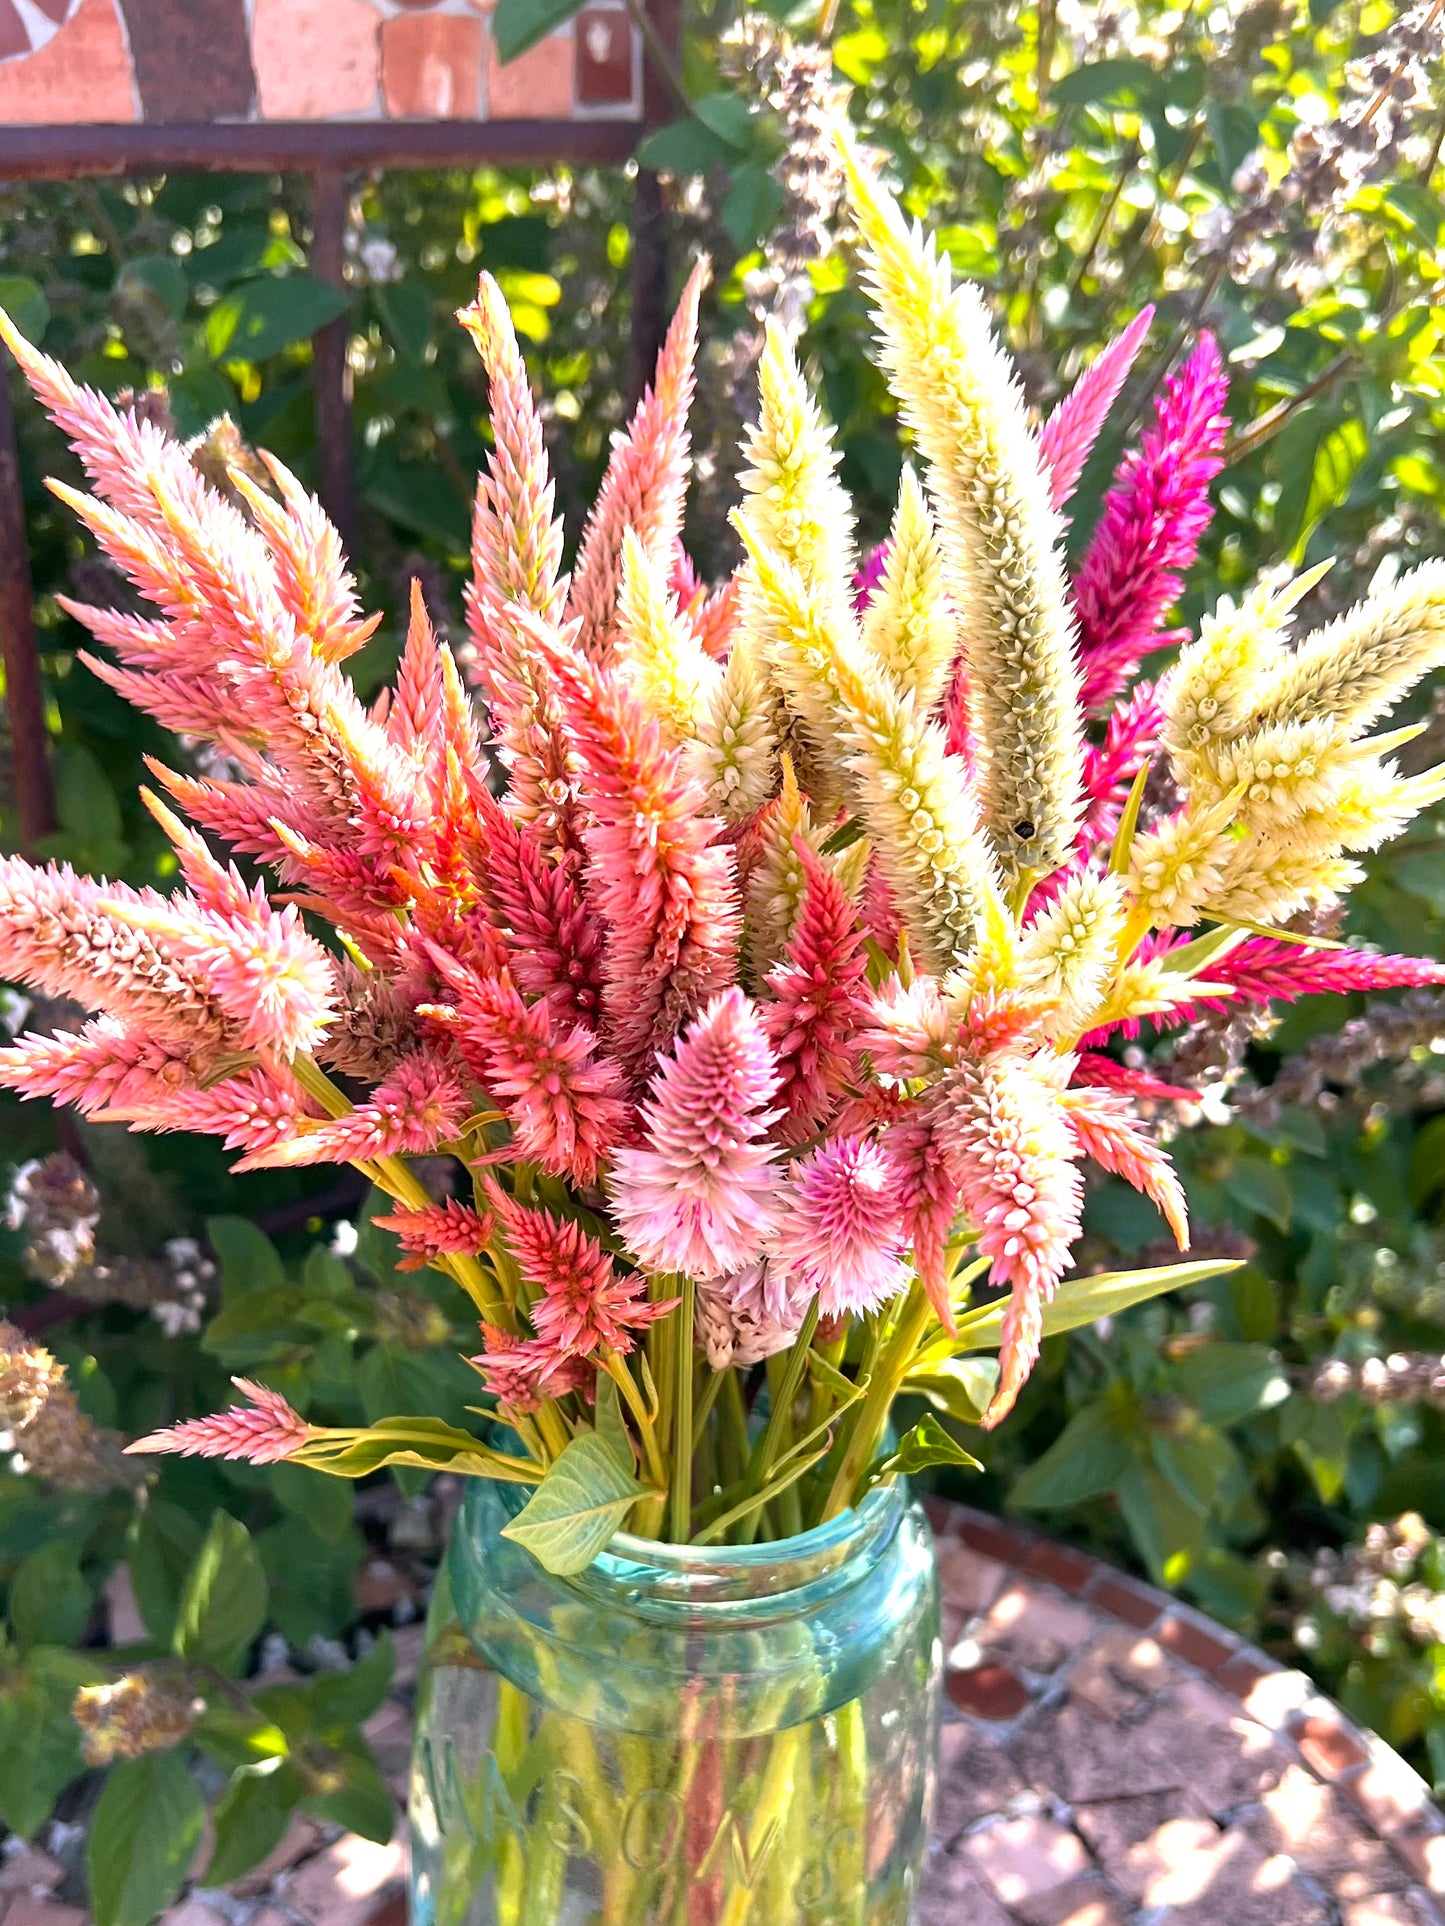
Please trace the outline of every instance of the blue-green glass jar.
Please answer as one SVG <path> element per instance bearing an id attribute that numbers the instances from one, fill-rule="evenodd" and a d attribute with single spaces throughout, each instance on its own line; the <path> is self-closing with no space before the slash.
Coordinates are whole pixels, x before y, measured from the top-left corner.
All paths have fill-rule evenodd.
<path id="1" fill-rule="evenodd" d="M 936 1571 L 930 1528 L 899 1484 L 874 1490 L 856 1510 L 791 1540 L 734 1548 L 672 1546 L 622 1536 L 581 1576 L 554 1578 L 500 1532 L 519 1504 L 513 1489 L 474 1480 L 459 1516 L 434 1601 L 419 1696 L 411 1792 L 413 1926 L 908 1926 L 925 1850 L 934 1784 L 941 1662 Z"/>

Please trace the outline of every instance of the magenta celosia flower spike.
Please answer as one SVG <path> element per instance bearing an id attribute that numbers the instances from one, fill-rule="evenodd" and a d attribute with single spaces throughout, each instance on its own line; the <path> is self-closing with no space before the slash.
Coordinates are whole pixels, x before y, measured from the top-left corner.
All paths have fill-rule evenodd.
<path id="1" fill-rule="evenodd" d="M 1213 337 L 1204 334 L 1179 373 L 1167 379 L 1139 448 L 1125 457 L 1106 496 L 1097 528 L 1073 583 L 1084 679 L 1081 698 L 1088 713 L 1099 713 L 1125 685 L 1146 655 L 1170 639 L 1157 633 L 1160 620 L 1178 596 L 1210 514 L 1208 485 L 1223 465 L 1228 377 Z"/>
<path id="2" fill-rule="evenodd" d="M 613 1213 L 628 1248 L 644 1265 L 661 1272 L 680 1272 L 701 1280 L 741 1270 L 759 1256 L 776 1214 L 776 1173 L 770 1168 L 779 1151 L 761 1139 L 777 1114 L 767 1108 L 779 1084 L 777 1067 L 756 1007 L 735 988 L 715 998 L 660 1067 L 644 1110 L 644 1144 L 618 1152 L 611 1181 Z"/>
<path id="3" fill-rule="evenodd" d="M 821 1316 L 830 1318 L 871 1312 L 903 1289 L 908 1278 L 903 1259 L 905 1237 L 898 1187 L 891 1159 L 878 1144 L 847 1136 L 813 1150 L 792 1165 L 780 1195 L 778 1223 L 769 1241 L 770 1260 L 777 1270 L 818 1297 Z"/>
<path id="4" fill-rule="evenodd" d="M 225 1413 L 187 1421 L 138 1439 L 126 1449 L 136 1455 L 163 1454 L 245 1460 L 258 1465 L 280 1462 L 295 1455 L 315 1435 L 311 1426 L 277 1393 L 257 1383 L 236 1376 L 232 1381 L 248 1400 L 250 1406 L 235 1406 Z"/>
<path id="5" fill-rule="evenodd" d="M 1110 409 L 1127 378 L 1152 322 L 1154 308 L 1147 305 L 1083 372 L 1068 395 L 1058 405 L 1040 429 L 1039 450 L 1048 471 L 1052 505 L 1060 510 L 1072 496 Z"/>

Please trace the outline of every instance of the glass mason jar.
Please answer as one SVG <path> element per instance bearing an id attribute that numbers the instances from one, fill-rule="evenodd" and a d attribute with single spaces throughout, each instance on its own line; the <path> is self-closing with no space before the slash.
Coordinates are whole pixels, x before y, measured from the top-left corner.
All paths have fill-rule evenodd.
<path id="1" fill-rule="evenodd" d="M 521 1503 L 517 1488 L 471 1480 L 434 1596 L 418 1702 L 410 1797 L 413 1926 L 908 1926 L 926 1844 L 934 1787 L 941 1661 L 936 1570 L 930 1529 L 899 1483 L 874 1490 L 855 1511 L 787 1541 L 735 1548 L 668 1546 L 621 1535 L 583 1575 L 557 1579 L 499 1533 Z"/>

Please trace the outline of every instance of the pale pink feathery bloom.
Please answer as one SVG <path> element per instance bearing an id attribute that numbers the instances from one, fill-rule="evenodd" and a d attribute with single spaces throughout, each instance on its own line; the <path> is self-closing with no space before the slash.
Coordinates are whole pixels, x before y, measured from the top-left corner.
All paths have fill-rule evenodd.
<path id="1" fill-rule="evenodd" d="M 1073 1084 L 1081 1086 L 1096 1086 L 1117 1091 L 1126 1096 L 1153 1101 L 1199 1102 L 1200 1093 L 1190 1088 L 1174 1084 L 1101 1054 L 1089 1051 L 1079 1051 L 1075 1058 Z"/>
<path id="2" fill-rule="evenodd" d="M 388 698 L 384 726 L 391 747 L 410 761 L 420 782 L 425 786 L 433 811 L 445 776 L 444 703 L 441 655 L 418 579 L 412 578 L 408 628 L 393 691 L 383 691 L 383 698 Z"/>
<path id="3" fill-rule="evenodd" d="M 248 1160 L 287 1143 L 316 1119 L 314 1109 L 299 1088 L 265 1069 L 257 1068 L 193 1088 L 159 1089 L 150 1101 L 133 1096 L 91 1113 L 97 1122 L 127 1122 L 132 1129 L 160 1133 L 185 1132 L 219 1137 L 226 1149 L 243 1151 L 247 1155 L 232 1167 L 239 1171 L 252 1167 Z"/>
<path id="4" fill-rule="evenodd" d="M 586 832 L 591 896 L 605 927 L 603 968 L 606 1027 L 614 1053 L 632 1075 L 644 1075 L 657 1051 L 669 1048 L 688 1016 L 734 980 L 741 919 L 730 848 L 718 840 L 721 825 L 707 814 L 704 793 L 682 770 L 680 752 L 664 748 L 657 724 L 622 679 L 553 644 L 537 633 L 566 698 L 570 727 L 588 778 L 587 799 L 592 821 Z"/>
<path id="5" fill-rule="evenodd" d="M 407 1052 L 372 1090 L 367 1100 L 344 1116 L 307 1128 L 292 1139 L 249 1154 L 235 1168 L 248 1169 L 301 1166 L 325 1162 L 363 1162 L 405 1153 L 413 1155 L 430 1154 L 458 1136 L 473 1106 L 456 1064 L 435 1044 L 425 1043 Z"/>
<path id="6" fill-rule="evenodd" d="M 714 998 L 659 1068 L 644 1110 L 645 1147 L 623 1149 L 617 1155 L 610 1185 L 614 1218 L 629 1250 L 651 1271 L 681 1272 L 699 1280 L 739 1271 L 758 1258 L 775 1217 L 777 1178 L 771 1166 L 779 1150 L 761 1139 L 776 1114 L 766 1107 L 777 1089 L 778 1071 L 757 1010 L 736 987 Z"/>
<path id="7" fill-rule="evenodd" d="M 237 1376 L 231 1380 L 249 1402 L 249 1406 L 234 1406 L 225 1413 L 189 1420 L 140 1438 L 125 1448 L 133 1455 L 166 1454 L 247 1461 L 258 1466 L 280 1462 L 295 1456 L 317 1433 L 280 1394 L 252 1381 Z"/>
<path id="8" fill-rule="evenodd" d="M 597 1034 L 585 1025 L 555 1023 L 545 1002 L 527 1006 L 509 978 L 472 977 L 452 966 L 442 970 L 458 1000 L 452 1009 L 428 1006 L 427 1013 L 445 1024 L 484 1087 L 504 1108 L 514 1133 L 507 1155 L 538 1163 L 545 1172 L 590 1185 L 617 1144 L 631 1134 L 630 1110 L 620 1069 L 613 1059 L 599 1055 Z"/>
<path id="9" fill-rule="evenodd" d="M 893 973 L 871 995 L 866 1024 L 858 1038 L 859 1047 L 867 1052 L 876 1074 L 902 1082 L 935 1077 L 953 1061 L 958 1021 L 944 999 L 938 980 L 930 975 L 919 975 L 906 985 Z"/>
<path id="10" fill-rule="evenodd" d="M 1181 1251 L 1189 1248 L 1188 1210 L 1183 1187 L 1166 1153 L 1142 1133 L 1125 1096 L 1092 1089 L 1069 1089 L 1063 1096 L 1068 1124 L 1082 1152 L 1103 1169 L 1122 1178 L 1129 1185 L 1150 1199 L 1165 1218 Z"/>
<path id="11" fill-rule="evenodd" d="M 492 1182 L 487 1188 L 524 1282 L 535 1295 L 527 1309 L 540 1344 L 548 1347 L 556 1363 L 605 1350 L 625 1355 L 632 1350 L 637 1334 L 675 1309 L 678 1298 L 648 1302 L 646 1275 L 620 1271 L 612 1257 L 575 1221 L 521 1206 Z"/>
<path id="12" fill-rule="evenodd" d="M 1131 369 L 1150 327 L 1155 309 L 1149 304 L 1116 336 L 1082 372 L 1069 394 L 1058 404 L 1039 430 L 1039 454 L 1048 473 L 1051 500 L 1055 509 L 1062 509 L 1074 492 L 1106 418 Z"/>
<path id="13" fill-rule="evenodd" d="M 477 879 L 507 940 L 509 969 L 523 992 L 546 1002 L 557 1021 L 578 1021 L 597 1026 L 601 1015 L 603 930 L 569 863 L 548 861 L 540 838 L 529 825 L 519 825 L 484 789 L 474 798 L 485 842 Z"/>
<path id="14" fill-rule="evenodd" d="M 814 1292 L 812 1287 L 763 1258 L 735 1274 L 699 1282 L 695 1295 L 695 1323 L 697 1340 L 714 1372 L 736 1366 L 746 1369 L 788 1348 L 799 1333 Z"/>
<path id="15" fill-rule="evenodd" d="M 711 270 L 707 258 L 701 256 L 690 275 L 658 359 L 653 385 L 642 396 L 625 435 L 615 440 L 598 495 L 582 535 L 567 605 L 567 613 L 580 622 L 579 647 L 596 661 L 606 658 L 615 636 L 625 530 L 633 528 L 653 562 L 666 570 L 681 532 L 690 464 L 690 443 L 687 422 L 693 396 L 698 304 Z"/>
<path id="16" fill-rule="evenodd" d="M 846 1085 L 854 1059 L 856 1038 L 869 1010 L 866 989 L 867 960 L 853 902 L 837 878 L 800 835 L 793 842 L 805 876 L 805 896 L 783 958 L 769 973 L 765 984 L 769 998 L 762 1006 L 763 1021 L 779 1067 L 778 1103 L 785 1112 L 776 1133 L 783 1141 L 798 1142 L 813 1134 L 826 1119 Z"/>
<path id="17" fill-rule="evenodd" d="M 1081 1230 L 1083 1191 L 1074 1161 L 1080 1153 L 1060 1100 L 1060 1083 L 1071 1067 L 1067 1058 L 1044 1061 L 1013 1055 L 960 1061 L 937 1086 L 942 1141 L 981 1255 L 990 1260 L 992 1281 L 1009 1284 L 1013 1295 L 1005 1319 L 999 1383 L 984 1422 L 992 1428 L 1008 1413 L 1038 1353 L 1043 1308 L 1070 1264 L 1072 1247 Z"/>
<path id="18" fill-rule="evenodd" d="M 483 1321 L 484 1352 L 469 1359 L 495 1397 L 503 1417 L 532 1413 L 546 1400 L 560 1398 L 575 1390 L 591 1399 L 595 1394 L 595 1370 L 582 1358 L 559 1356 L 554 1346 L 538 1338 L 523 1339 Z"/>
<path id="19" fill-rule="evenodd" d="M 424 1268 L 434 1258 L 450 1254 L 476 1256 L 486 1249 L 494 1232 L 491 1214 L 485 1216 L 454 1198 L 447 1199 L 418 1208 L 399 1208 L 388 1215 L 373 1216 L 372 1223 L 395 1234 L 405 1254 L 396 1266 L 399 1271 L 415 1271 Z"/>
<path id="20" fill-rule="evenodd" d="M 900 1292 L 907 1282 L 903 1218 L 893 1162 L 879 1145 L 857 1137 L 830 1141 L 792 1163 L 780 1194 L 778 1219 L 768 1244 L 771 1264 L 818 1296 L 821 1316 L 866 1315 Z"/>
<path id="21" fill-rule="evenodd" d="M 1144 656 L 1170 639 L 1156 634 L 1161 617 L 1177 598 L 1210 514 L 1208 485 L 1223 465 L 1228 379 L 1214 338 L 1204 334 L 1180 371 L 1166 381 L 1138 450 L 1126 455 L 1105 498 L 1096 531 L 1073 581 L 1084 679 L 1081 698 L 1087 713 L 1100 712 L 1130 679 Z"/>

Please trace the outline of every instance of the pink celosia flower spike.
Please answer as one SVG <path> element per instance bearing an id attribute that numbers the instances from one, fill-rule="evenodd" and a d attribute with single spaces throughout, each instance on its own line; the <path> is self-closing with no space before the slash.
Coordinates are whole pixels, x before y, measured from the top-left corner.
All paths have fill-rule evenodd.
<path id="1" fill-rule="evenodd" d="M 1213 337 L 1205 334 L 1178 374 L 1166 380 L 1150 427 L 1142 436 L 1139 449 L 1124 458 L 1104 502 L 1098 526 L 1074 581 L 1084 682 L 1081 696 L 1087 712 L 1100 713 L 1132 676 L 1144 656 L 1167 640 L 1156 633 L 1160 620 L 1177 597 L 1211 512 L 1207 487 L 1222 466 L 1228 378 Z"/>
<path id="2" fill-rule="evenodd" d="M 508 943 L 508 965 L 520 989 L 544 1001 L 559 1021 L 580 1021 L 596 1026 L 601 1018 L 603 930 L 581 888 L 574 864 L 548 862 L 541 838 L 531 825 L 518 825 L 484 788 L 474 798 L 485 844 L 477 880 Z"/>
<path id="3" fill-rule="evenodd" d="M 1144 1071 L 1120 1063 L 1115 1059 L 1093 1052 L 1081 1051 L 1076 1054 L 1074 1082 L 1081 1086 L 1095 1086 L 1116 1090 L 1127 1096 L 1158 1102 L 1163 1101 L 1199 1102 L 1200 1092 L 1191 1088 L 1169 1083 Z"/>
<path id="4" fill-rule="evenodd" d="M 947 1257 L 949 1239 L 960 1210 L 960 1194 L 941 1132 L 940 1085 L 903 1106 L 898 1120 L 889 1126 L 880 1142 L 893 1172 L 904 1230 L 911 1247 L 915 1270 L 943 1327 L 951 1334 L 957 1327 L 950 1297 Z"/>
<path id="5" fill-rule="evenodd" d="M 869 1012 L 865 989 L 867 959 L 854 905 L 842 885 L 801 835 L 793 842 L 807 882 L 804 902 L 783 960 L 769 973 L 766 986 L 772 1000 L 763 1005 L 763 1021 L 776 1055 L 780 1074 L 779 1103 L 788 1112 L 777 1133 L 786 1141 L 799 1142 L 810 1136 L 825 1119 L 844 1089 L 853 1057 L 855 1039 Z"/>
<path id="6" fill-rule="evenodd" d="M 235 1406 L 223 1414 L 186 1421 L 139 1439 L 125 1449 L 134 1455 L 166 1454 L 244 1460 L 258 1466 L 283 1461 L 295 1455 L 316 1433 L 279 1393 L 238 1376 L 231 1381 L 249 1401 L 249 1406 Z"/>
<path id="7" fill-rule="evenodd" d="M 536 1294 L 527 1309 L 540 1345 L 548 1347 L 556 1364 L 605 1349 L 626 1355 L 631 1349 L 637 1333 L 669 1313 L 679 1300 L 648 1302 L 646 1275 L 621 1272 L 610 1255 L 576 1222 L 522 1206 L 491 1182 L 488 1191 L 525 1284 Z"/>
<path id="8" fill-rule="evenodd" d="M 1131 369 L 1152 322 L 1154 308 L 1147 305 L 1112 342 L 1083 371 L 1068 396 L 1059 403 L 1040 429 L 1039 452 L 1048 470 L 1052 505 L 1060 510 L 1072 496 L 1104 422 Z"/>
<path id="9" fill-rule="evenodd" d="M 867 1315 L 903 1289 L 908 1277 L 903 1260 L 905 1239 L 898 1187 L 892 1161 L 881 1147 L 858 1138 L 844 1138 L 811 1151 L 792 1165 L 780 1197 L 779 1221 L 769 1242 L 770 1262 L 786 1276 L 818 1295 L 821 1316 Z"/>
<path id="10" fill-rule="evenodd" d="M 561 1356 L 555 1346 L 537 1338 L 522 1339 L 484 1321 L 482 1328 L 485 1351 L 469 1360 L 483 1378 L 488 1390 L 495 1396 L 503 1421 L 535 1411 L 544 1400 L 560 1398 L 575 1390 L 590 1398 L 594 1395 L 595 1371 L 584 1359 Z"/>
<path id="11" fill-rule="evenodd" d="M 372 1217 L 373 1224 L 395 1233 L 405 1254 L 396 1267 L 401 1271 L 414 1271 L 424 1268 L 434 1258 L 450 1254 L 477 1256 L 487 1248 L 493 1234 L 492 1216 L 484 1216 L 452 1197 L 422 1208 L 400 1208 L 389 1215 Z"/>
<path id="12" fill-rule="evenodd" d="M 775 1218 L 777 1182 L 770 1165 L 779 1151 L 760 1140 L 776 1114 L 766 1108 L 778 1085 L 778 1071 L 756 1008 L 735 988 L 715 998 L 659 1069 L 644 1113 L 645 1146 L 618 1152 L 611 1183 L 614 1217 L 627 1246 L 645 1266 L 660 1272 L 682 1272 L 701 1281 L 741 1270 L 757 1258 Z"/>
<path id="13" fill-rule="evenodd" d="M 940 1083 L 941 1134 L 980 1253 L 991 1260 L 992 1280 L 1013 1287 L 1001 1351 L 999 1385 L 984 1422 L 991 1427 L 1007 1414 L 1037 1356 L 1042 1333 L 1042 1309 L 1071 1263 L 1071 1248 L 1081 1231 L 1082 1187 L 1074 1162 L 1080 1150 L 1065 1118 L 1058 1083 L 1070 1070 L 1067 1057 L 1046 1065 L 1005 1054 L 997 1058 L 960 1062 Z"/>
<path id="14" fill-rule="evenodd" d="M 322 1123 L 289 1140 L 250 1154 L 235 1166 L 238 1170 L 308 1165 L 323 1162 L 362 1162 L 401 1153 L 427 1155 L 458 1136 L 472 1107 L 458 1064 L 429 1041 L 405 1054 L 366 1099 L 344 1117 Z"/>
<path id="15" fill-rule="evenodd" d="M 1104 1091 L 1074 1088 L 1064 1094 L 1068 1123 L 1083 1153 L 1105 1170 L 1118 1175 L 1152 1201 L 1166 1219 L 1181 1251 L 1189 1249 L 1188 1211 L 1184 1190 L 1166 1154 L 1142 1133 L 1130 1112 L 1128 1098 Z"/>
<path id="16" fill-rule="evenodd" d="M 1407 988 L 1445 983 L 1445 961 L 1344 949 L 1314 949 L 1265 937 L 1249 939 L 1208 967 L 1209 979 L 1232 985 L 1239 996 L 1253 1002 L 1292 1001 L 1306 994 L 1347 993 L 1378 989 Z"/>
<path id="17" fill-rule="evenodd" d="M 580 620 L 580 647 L 596 660 L 604 659 L 615 637 L 624 530 L 633 527 L 653 561 L 667 571 L 681 530 L 691 456 L 687 422 L 693 394 L 698 303 L 710 275 L 710 263 L 702 256 L 691 273 L 658 360 L 654 385 L 644 393 L 625 436 L 615 442 L 597 499 L 583 533 L 568 602 L 568 614 Z"/>

